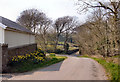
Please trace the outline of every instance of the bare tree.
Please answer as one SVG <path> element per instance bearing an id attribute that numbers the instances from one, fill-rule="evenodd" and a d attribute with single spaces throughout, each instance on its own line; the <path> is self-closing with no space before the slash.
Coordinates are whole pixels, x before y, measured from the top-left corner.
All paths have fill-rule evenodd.
<path id="1" fill-rule="evenodd" d="M 70 30 L 74 27 L 73 24 L 73 17 L 68 16 L 64 16 L 64 17 L 59 18 L 55 21 L 54 26 L 55 31 L 56 35 L 56 37 L 55 41 L 56 39 L 55 44 L 55 49 L 56 49 L 58 44 L 59 38 L 62 33 L 66 33 L 66 37 L 68 38 L 68 30 Z M 67 42 L 67 39 L 66 40 Z"/>
<path id="2" fill-rule="evenodd" d="M 27 28 L 35 33 L 36 33 L 36 29 L 40 23 L 40 22 L 44 20 L 45 14 L 44 13 L 39 11 L 40 10 L 34 9 L 27 9 L 29 10 L 24 10 L 23 13 L 22 11 L 20 15 L 17 19 L 17 23 L 18 23 L 23 26 Z"/>
<path id="3" fill-rule="evenodd" d="M 37 29 L 37 37 L 36 37 L 38 42 L 45 51 L 47 50 L 47 47 L 49 39 L 49 28 L 51 27 L 52 21 L 51 19 L 50 21 L 50 19 L 46 17 L 45 19 L 44 17 L 44 21 L 43 19 L 41 23 L 40 21 L 39 27 Z"/>
<path id="4" fill-rule="evenodd" d="M 73 29 L 77 27 L 78 22 L 77 21 L 74 17 L 68 17 L 72 20 L 65 19 L 67 20 L 67 22 L 65 26 L 66 29 L 69 29 L 65 31 L 64 34 L 65 39 L 64 44 L 64 49 L 66 53 L 68 52 L 68 48 L 69 46 L 68 41 L 70 37 L 71 36 L 72 36 L 73 31 L 74 33 Z"/>
<path id="5" fill-rule="evenodd" d="M 107 31 L 106 34 L 107 42 L 107 44 L 110 48 L 110 45 L 115 43 L 116 45 L 120 45 L 120 40 L 119 36 L 118 36 L 120 32 L 119 29 L 120 29 L 118 25 L 119 23 L 118 24 L 119 18 L 119 14 L 118 16 L 120 7 L 120 1 L 116 2 L 112 2 L 112 0 L 107 0 L 107 4 L 105 1 L 95 0 L 79 0 L 80 3 L 77 4 L 80 5 L 80 12 L 85 11 L 85 12 L 89 10 L 90 9 L 100 9 L 104 11 L 105 13 L 101 15 L 107 16 L 106 17 L 106 21 L 103 21 L 107 23 L 103 24 L 105 28 L 103 29 Z M 112 35 L 112 38 L 108 38 L 108 36 L 111 37 Z M 98 25 L 100 25 L 100 22 L 98 22 Z M 99 34 L 98 32 L 97 34 Z M 108 48 L 107 50 L 109 50 Z"/>
<path id="6" fill-rule="evenodd" d="M 48 38 L 48 34 L 49 36 L 48 31 L 51 26 L 52 20 L 51 20 L 45 15 L 46 14 L 36 9 L 27 9 L 29 10 L 24 10 L 19 17 L 18 16 L 17 23 L 18 23 L 23 26 L 34 32 L 36 35 L 36 41 L 40 47 L 46 51 L 47 50 Z"/>
<path id="7" fill-rule="evenodd" d="M 94 53 L 99 52 L 102 56 L 103 54 L 104 56 L 105 52 L 106 43 L 105 43 L 107 39 L 106 39 L 106 23 L 104 19 L 105 19 L 104 15 L 102 14 L 101 10 L 98 10 L 94 12 L 92 16 L 89 16 L 89 17 L 88 21 L 84 24 L 78 27 L 79 28 L 75 31 L 77 31 L 76 38 L 75 38 L 80 48 L 80 51 L 81 49 L 83 53 L 83 51 L 86 52 L 88 54 L 96 54 Z M 110 31 L 108 28 L 107 31 L 109 30 Z M 107 32 L 107 33 L 111 33 L 109 32 Z"/>

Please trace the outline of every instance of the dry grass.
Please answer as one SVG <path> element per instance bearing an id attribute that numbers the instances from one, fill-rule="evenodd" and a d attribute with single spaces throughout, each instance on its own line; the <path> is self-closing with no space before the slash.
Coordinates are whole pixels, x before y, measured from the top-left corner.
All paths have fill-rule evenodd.
<path id="1" fill-rule="evenodd" d="M 107 57 L 106 59 L 105 57 L 106 61 L 116 63 L 114 64 L 118 64 L 118 58 L 111 57 Z"/>
<path id="2" fill-rule="evenodd" d="M 91 55 L 91 57 L 104 59 L 108 62 L 112 62 L 116 64 L 120 63 L 118 61 L 118 59 L 120 57 L 113 57 L 115 56 L 111 57 L 105 57 L 105 58 L 101 55 Z"/>

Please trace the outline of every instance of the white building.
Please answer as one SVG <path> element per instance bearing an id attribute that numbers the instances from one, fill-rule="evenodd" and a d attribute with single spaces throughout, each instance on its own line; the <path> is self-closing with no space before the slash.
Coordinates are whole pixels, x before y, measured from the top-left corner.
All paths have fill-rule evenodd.
<path id="1" fill-rule="evenodd" d="M 27 29 L 14 22 L 10 20 L 0 16 L 0 43 L 3 44 L 3 43 L 8 44 L 8 48 L 19 46 L 26 45 L 27 44 L 31 44 L 35 43 L 35 37 L 34 33 L 33 33 Z"/>

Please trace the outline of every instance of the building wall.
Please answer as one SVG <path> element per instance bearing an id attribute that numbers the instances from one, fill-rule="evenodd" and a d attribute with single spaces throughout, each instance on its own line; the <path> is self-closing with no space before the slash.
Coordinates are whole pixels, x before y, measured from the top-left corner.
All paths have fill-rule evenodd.
<path id="1" fill-rule="evenodd" d="M 1 26 L 0 29 L 0 43 L 4 43 L 4 30 Z"/>
<path id="2" fill-rule="evenodd" d="M 29 35 L 30 39 L 30 44 L 35 43 L 35 36 L 33 35 Z"/>
<path id="3" fill-rule="evenodd" d="M 35 36 L 30 34 L 24 33 L 16 32 L 5 30 L 5 43 L 8 44 L 9 49 L 11 47 L 13 47 L 20 46 L 28 44 L 35 43 Z"/>
<path id="4" fill-rule="evenodd" d="M 35 43 L 33 44 L 29 44 L 21 46 L 14 47 L 10 48 L 8 48 L 9 60 L 10 60 L 14 57 L 12 56 L 17 56 L 24 55 L 28 54 L 37 50 L 37 44 Z"/>

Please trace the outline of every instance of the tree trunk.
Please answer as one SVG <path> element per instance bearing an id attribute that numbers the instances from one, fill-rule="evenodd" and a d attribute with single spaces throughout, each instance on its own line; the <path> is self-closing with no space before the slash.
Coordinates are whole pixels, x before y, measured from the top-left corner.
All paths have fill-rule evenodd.
<path id="1" fill-rule="evenodd" d="M 67 54 L 68 51 L 66 47 L 68 39 L 68 33 L 66 31 L 65 39 L 63 47 L 64 47 L 64 50 Z"/>
<path id="2" fill-rule="evenodd" d="M 59 39 L 59 34 L 57 34 L 55 44 L 54 48 L 54 52 L 56 52 Z"/>

